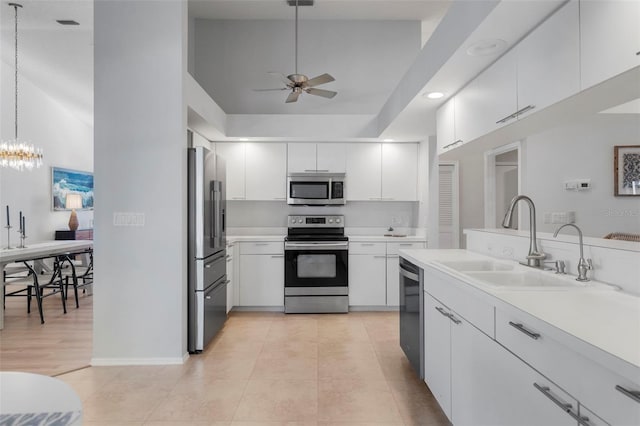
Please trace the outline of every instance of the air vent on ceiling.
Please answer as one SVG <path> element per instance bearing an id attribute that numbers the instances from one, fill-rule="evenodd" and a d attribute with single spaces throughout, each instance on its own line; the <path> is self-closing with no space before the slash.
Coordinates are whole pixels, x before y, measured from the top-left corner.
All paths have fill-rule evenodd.
<path id="1" fill-rule="evenodd" d="M 77 21 L 73 20 L 57 20 L 55 21 L 62 25 L 79 25 L 79 23 Z"/>
<path id="2" fill-rule="evenodd" d="M 297 0 L 298 6 L 313 6 L 314 4 L 314 0 Z M 296 6 L 296 0 L 286 0 L 289 6 Z"/>

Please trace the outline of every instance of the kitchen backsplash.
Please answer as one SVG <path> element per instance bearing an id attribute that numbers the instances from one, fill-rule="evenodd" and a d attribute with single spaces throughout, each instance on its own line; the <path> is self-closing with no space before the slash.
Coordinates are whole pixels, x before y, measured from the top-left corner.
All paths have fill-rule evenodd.
<path id="1" fill-rule="evenodd" d="M 287 228 L 287 215 L 340 214 L 345 216 L 345 227 L 350 228 L 366 228 L 387 229 L 390 225 L 397 229 L 412 229 L 417 227 L 418 213 L 418 202 L 348 202 L 343 206 L 291 206 L 281 201 L 227 201 L 227 227 L 232 228 Z"/>

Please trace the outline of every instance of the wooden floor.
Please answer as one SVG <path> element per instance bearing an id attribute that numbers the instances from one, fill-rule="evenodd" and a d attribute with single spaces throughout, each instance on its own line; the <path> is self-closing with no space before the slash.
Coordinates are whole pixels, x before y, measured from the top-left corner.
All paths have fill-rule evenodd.
<path id="1" fill-rule="evenodd" d="M 92 350 L 92 342 L 93 296 L 81 295 L 79 299 L 80 308 L 76 309 L 71 292 L 67 304 L 67 314 L 63 313 L 60 297 L 56 294 L 43 300 L 45 323 L 41 325 L 35 298 L 32 302 L 31 313 L 27 314 L 27 300 L 22 297 L 8 297 L 5 302 L 4 330 L 0 330 L 0 371 L 23 371 L 53 376 L 90 365 Z"/>

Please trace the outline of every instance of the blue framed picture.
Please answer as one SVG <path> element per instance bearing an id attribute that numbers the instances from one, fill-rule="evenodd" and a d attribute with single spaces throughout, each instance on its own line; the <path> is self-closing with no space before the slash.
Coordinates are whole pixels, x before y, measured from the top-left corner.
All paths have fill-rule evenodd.
<path id="1" fill-rule="evenodd" d="M 66 197 L 68 193 L 79 193 L 82 198 L 82 206 L 81 210 L 93 210 L 94 204 L 94 184 L 93 173 L 89 172 L 60 168 L 56 167 L 52 167 L 52 206 L 54 211 L 59 211 L 70 210 L 65 207 Z"/>

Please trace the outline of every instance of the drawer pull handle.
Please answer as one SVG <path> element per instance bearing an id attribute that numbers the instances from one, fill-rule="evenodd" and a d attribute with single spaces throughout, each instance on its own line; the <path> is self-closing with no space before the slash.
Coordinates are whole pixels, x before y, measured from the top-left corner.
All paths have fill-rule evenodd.
<path id="1" fill-rule="evenodd" d="M 639 403 L 640 403 L 640 391 L 633 391 L 626 389 L 620 385 L 616 385 L 615 388 L 617 390 L 628 397 Z"/>
<path id="2" fill-rule="evenodd" d="M 256 246 L 265 246 L 269 244 L 270 243 L 255 243 Z"/>
<path id="3" fill-rule="evenodd" d="M 271 258 L 282 258 L 285 256 L 283 255 L 272 255 Z"/>
<path id="4" fill-rule="evenodd" d="M 400 243 L 400 246 L 411 246 L 414 244 L 412 243 Z"/>
<path id="5" fill-rule="evenodd" d="M 451 321 L 455 323 L 454 324 L 458 325 L 461 324 L 461 320 L 457 319 L 454 315 L 450 313 L 448 316 Z"/>
<path id="6" fill-rule="evenodd" d="M 388 257 L 385 255 L 375 255 L 374 258 L 381 258 L 385 259 Z"/>
<path id="7" fill-rule="evenodd" d="M 361 246 L 372 246 L 375 244 L 371 243 L 361 243 Z"/>
<path id="8" fill-rule="evenodd" d="M 527 330 L 521 323 L 515 323 L 510 321 L 509 324 L 510 325 L 528 336 L 535 340 L 539 339 L 540 338 L 540 334 Z"/>
<path id="9" fill-rule="evenodd" d="M 589 418 L 585 416 L 580 416 L 572 410 L 572 404 L 561 401 L 558 397 L 552 394 L 550 388 L 547 386 L 543 386 L 533 383 L 534 387 L 544 394 L 548 398 L 567 413 L 582 426 L 592 426 L 589 422 Z"/>
<path id="10" fill-rule="evenodd" d="M 459 144 L 463 142 L 461 139 L 459 139 L 442 147 L 442 149 L 446 149 L 455 145 Z"/>

